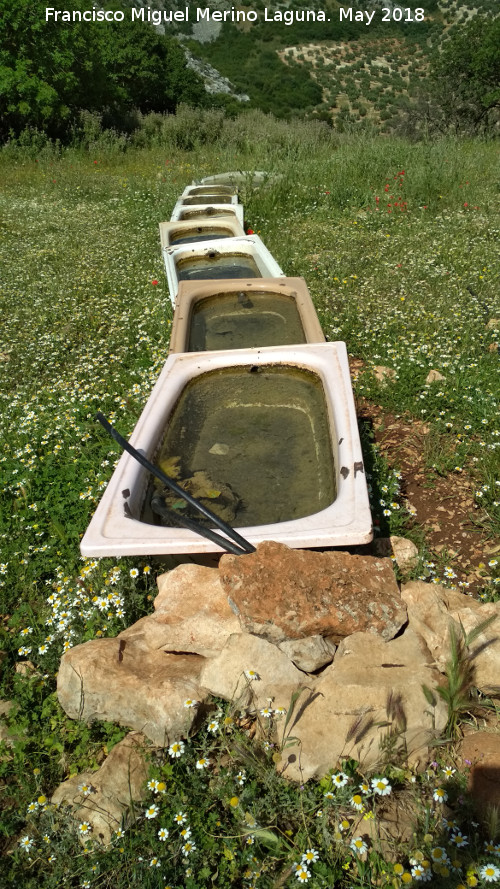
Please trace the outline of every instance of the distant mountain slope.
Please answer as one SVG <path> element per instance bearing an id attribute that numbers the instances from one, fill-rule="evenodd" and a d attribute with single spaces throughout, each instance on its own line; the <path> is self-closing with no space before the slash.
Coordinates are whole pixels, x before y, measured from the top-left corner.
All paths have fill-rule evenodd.
<path id="1" fill-rule="evenodd" d="M 212 5 L 222 14 L 227 9 L 230 20 L 225 22 L 182 25 L 182 37 L 192 56 L 208 63 L 232 83 L 234 92 L 248 96 L 250 105 L 282 117 L 303 116 L 354 123 L 366 119 L 388 131 L 402 109 L 407 108 L 415 98 L 427 73 L 429 56 L 447 35 L 478 12 L 499 13 L 498 0 L 469 1 L 460 0 L 418 0 L 412 8 L 388 0 L 354 1 L 349 6 L 333 0 L 313 0 L 305 7 L 294 0 L 283 3 L 255 1 L 252 6 L 236 6 L 223 2 Z M 306 18 L 305 9 L 315 14 Z"/>

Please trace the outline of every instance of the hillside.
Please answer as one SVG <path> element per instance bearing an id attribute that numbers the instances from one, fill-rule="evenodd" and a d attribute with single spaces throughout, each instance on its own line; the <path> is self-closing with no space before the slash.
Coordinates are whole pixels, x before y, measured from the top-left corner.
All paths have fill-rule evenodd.
<path id="1" fill-rule="evenodd" d="M 356 1 L 349 7 L 332 0 L 323 4 L 315 0 L 306 8 L 312 12 L 306 21 L 306 9 L 293 0 L 285 5 L 256 0 L 253 6 L 232 7 L 229 3 L 218 4 L 219 15 L 226 7 L 229 20 L 217 23 L 212 20 L 185 23 L 179 36 L 189 51 L 193 65 L 203 77 L 201 62 L 209 64 L 228 80 L 232 87 L 232 99 L 226 83 L 220 102 L 233 111 L 242 105 L 237 96 L 245 96 L 245 107 L 256 107 L 280 117 L 317 117 L 340 126 L 367 120 L 386 132 L 391 131 L 400 115 L 416 103 L 429 67 L 429 57 L 455 29 L 479 12 L 493 14 L 499 9 L 494 0 L 470 2 L 459 0 L 427 0 L 424 7 L 400 7 L 382 0 L 363 3 Z M 217 85 L 211 77 L 210 92 L 217 94 Z"/>

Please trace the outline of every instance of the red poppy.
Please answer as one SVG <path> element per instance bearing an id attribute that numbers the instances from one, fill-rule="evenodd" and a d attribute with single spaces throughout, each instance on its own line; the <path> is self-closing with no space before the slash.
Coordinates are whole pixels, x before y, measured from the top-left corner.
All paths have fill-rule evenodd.
<path id="1" fill-rule="evenodd" d="M 249 227 L 248 229 L 247 227 L 247 234 L 250 235 L 254 234 L 254 230 L 253 229 Z"/>
<path id="2" fill-rule="evenodd" d="M 157 279 L 153 279 L 151 282 L 152 285 L 155 286 L 159 284 L 157 283 L 159 283 Z"/>

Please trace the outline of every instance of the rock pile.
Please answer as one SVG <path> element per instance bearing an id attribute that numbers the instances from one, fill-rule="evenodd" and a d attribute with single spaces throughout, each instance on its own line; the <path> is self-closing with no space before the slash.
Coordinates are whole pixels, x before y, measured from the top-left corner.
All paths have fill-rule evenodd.
<path id="1" fill-rule="evenodd" d="M 428 745 L 445 727 L 448 712 L 440 696 L 423 693 L 441 684 L 449 649 L 450 626 L 469 632 L 486 618 L 500 615 L 500 603 L 483 605 L 462 594 L 439 586 L 415 581 L 398 589 L 390 558 L 293 550 L 281 544 L 265 541 L 252 554 L 241 556 L 222 555 L 218 568 L 185 563 L 160 577 L 153 611 L 113 639 L 97 639 L 79 645 L 63 654 L 58 677 L 58 697 L 63 708 L 72 718 L 109 720 L 132 728 L 160 748 L 189 734 L 197 711 L 183 706 L 186 699 L 205 701 L 213 695 L 233 702 L 239 710 L 252 712 L 268 706 L 288 710 L 293 695 L 300 692 L 293 714 L 280 738 L 283 756 L 279 768 L 293 780 L 302 781 L 325 774 L 343 757 L 354 757 L 366 768 L 376 767 L 387 749 L 401 749 L 410 762 L 422 766 L 429 761 Z M 491 692 L 500 673 L 500 639 L 495 621 L 475 640 L 472 651 L 478 688 Z"/>

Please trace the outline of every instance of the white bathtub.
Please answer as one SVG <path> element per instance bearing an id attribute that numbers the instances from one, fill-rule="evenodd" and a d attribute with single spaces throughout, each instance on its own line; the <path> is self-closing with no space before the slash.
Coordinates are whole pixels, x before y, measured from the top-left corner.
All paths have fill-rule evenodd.
<path id="1" fill-rule="evenodd" d="M 250 281 L 180 281 L 170 337 L 170 352 L 186 352 L 194 350 L 193 341 L 198 343 L 197 350 L 255 348 L 259 346 L 325 342 L 325 338 L 304 278 L 284 277 L 280 278 L 261 278 Z M 206 325 L 204 343 L 200 345 L 200 337 L 193 336 L 193 327 L 197 311 L 219 299 L 219 309 L 215 311 Z M 267 304 L 267 311 L 262 309 L 261 297 L 276 296 L 276 306 Z M 262 327 L 257 328 L 255 324 L 256 316 L 262 316 L 259 320 L 265 327 L 266 342 L 262 338 Z M 293 340 L 287 335 L 291 327 L 299 335 Z M 239 339 L 244 341 L 239 345 L 227 344 Z M 247 309 L 245 301 L 255 305 Z M 251 317 L 252 308 L 256 309 L 255 316 Z"/>
<path id="2" fill-rule="evenodd" d="M 171 221 L 187 220 L 210 219 L 231 215 L 237 219 L 242 227 L 244 223 L 244 209 L 242 204 L 228 204 L 215 202 L 207 204 L 202 201 L 197 205 L 186 206 L 180 199 L 175 204 L 171 217 Z"/>
<path id="3" fill-rule="evenodd" d="M 202 239 L 209 240 L 214 237 L 214 233 L 224 238 L 229 237 L 241 237 L 245 235 L 245 231 L 234 215 L 210 219 L 202 219 L 190 221 L 168 222 L 163 222 L 159 224 L 161 248 L 173 247 L 178 238 L 194 239 L 198 241 Z"/>
<path id="4" fill-rule="evenodd" d="M 320 378 L 325 398 L 336 489 L 332 503 L 315 513 L 287 521 L 236 528 L 253 545 L 264 540 L 275 540 L 295 548 L 343 546 L 368 543 L 372 538 L 372 524 L 345 343 L 337 342 L 245 350 L 170 354 L 130 439 L 132 445 L 154 462 L 175 405 L 186 386 L 193 378 L 210 371 L 240 366 L 257 371 L 274 365 L 301 368 Z M 221 552 L 217 545 L 187 529 L 157 526 L 140 520 L 149 483 L 148 473 L 129 454 L 123 453 L 81 543 L 81 554 L 86 557 L 106 556 L 179 554 Z"/>
<path id="5" fill-rule="evenodd" d="M 163 249 L 163 255 L 171 301 L 175 305 L 181 276 L 180 270 L 184 264 L 194 261 L 202 262 L 206 259 L 208 263 L 212 263 L 215 273 L 218 258 L 229 261 L 231 257 L 240 257 L 243 262 L 251 262 L 255 267 L 254 275 L 248 271 L 248 280 L 254 280 L 261 277 L 270 278 L 279 278 L 284 277 L 284 273 L 258 235 L 237 237 L 191 244 L 174 245 Z M 220 280 L 207 274 L 206 278 L 196 277 L 196 280 Z M 232 277 L 245 281 L 246 277 L 234 274 Z M 230 274 L 221 274 L 221 278 L 226 281 Z"/>

